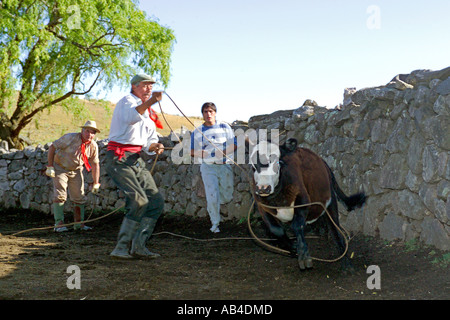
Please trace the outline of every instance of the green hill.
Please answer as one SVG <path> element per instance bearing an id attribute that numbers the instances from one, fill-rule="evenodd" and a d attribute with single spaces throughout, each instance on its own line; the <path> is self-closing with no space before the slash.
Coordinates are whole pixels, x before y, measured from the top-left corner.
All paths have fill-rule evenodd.
<path id="1" fill-rule="evenodd" d="M 109 102 L 90 100 L 82 100 L 86 107 L 85 112 L 79 115 L 75 115 L 68 113 L 60 106 L 55 106 L 49 111 L 45 111 L 36 116 L 30 124 L 21 131 L 21 135 L 34 146 L 38 144 L 44 145 L 57 139 L 66 133 L 79 131 L 81 126 L 88 120 L 95 120 L 98 127 L 101 131 L 97 136 L 98 139 L 104 139 L 108 137 L 109 133 L 109 128 L 113 112 L 115 105 Z M 188 120 L 181 116 L 164 114 L 169 126 L 162 115 L 158 113 L 160 119 L 163 124 L 163 129 L 156 130 L 165 137 L 170 133 L 169 125 L 176 133 L 183 126 L 189 130 L 194 129 Z M 197 117 L 190 117 L 190 120 L 195 124 L 202 123 L 201 118 Z M 155 111 L 159 109 L 157 105 Z"/>

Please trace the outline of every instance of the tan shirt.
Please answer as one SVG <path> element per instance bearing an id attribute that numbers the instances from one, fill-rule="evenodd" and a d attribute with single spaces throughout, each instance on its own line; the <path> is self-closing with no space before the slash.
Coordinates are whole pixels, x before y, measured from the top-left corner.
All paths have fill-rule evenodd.
<path id="1" fill-rule="evenodd" d="M 81 133 L 68 133 L 63 136 L 57 140 L 52 143 L 56 149 L 54 161 L 60 166 L 65 169 L 72 171 L 80 169 L 84 164 L 82 155 L 81 150 L 82 139 L 81 138 Z M 99 163 L 98 150 L 98 146 L 95 141 L 91 141 L 90 143 L 86 145 L 86 155 L 90 164 Z"/>

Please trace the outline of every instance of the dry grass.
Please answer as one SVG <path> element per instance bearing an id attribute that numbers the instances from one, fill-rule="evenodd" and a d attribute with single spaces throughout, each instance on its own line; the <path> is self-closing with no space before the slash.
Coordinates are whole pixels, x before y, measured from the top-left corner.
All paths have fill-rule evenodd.
<path id="1" fill-rule="evenodd" d="M 53 107 L 50 111 L 45 111 L 35 117 L 32 122 L 22 130 L 21 135 L 30 141 L 33 146 L 40 144 L 44 145 L 57 139 L 66 133 L 79 131 L 81 126 L 88 120 L 95 120 L 98 127 L 101 131 L 97 136 L 98 139 L 106 139 L 109 134 L 110 123 L 115 105 L 109 102 L 91 101 L 84 100 L 85 108 L 85 112 L 79 115 L 75 115 L 71 113 L 66 112 L 62 107 L 58 106 Z M 156 130 L 165 137 L 170 133 L 169 125 L 175 132 L 179 132 L 180 128 L 183 126 L 190 130 L 194 129 L 188 120 L 181 116 L 176 115 L 164 114 L 169 126 L 162 115 L 158 113 L 160 119 L 163 124 L 163 129 Z M 196 125 L 202 123 L 201 118 L 197 117 L 188 118 Z M 157 105 L 154 109 L 158 110 Z"/>

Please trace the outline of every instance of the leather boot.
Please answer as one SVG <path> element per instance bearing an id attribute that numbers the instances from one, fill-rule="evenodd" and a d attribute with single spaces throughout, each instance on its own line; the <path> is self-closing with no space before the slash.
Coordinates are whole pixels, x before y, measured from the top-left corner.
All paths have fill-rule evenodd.
<path id="1" fill-rule="evenodd" d="M 138 229 L 132 241 L 131 254 L 140 257 L 155 258 L 160 256 L 159 254 L 149 251 L 146 247 L 146 242 L 151 236 L 154 230 L 157 220 L 153 218 L 144 217 L 141 221 Z"/>
<path id="2" fill-rule="evenodd" d="M 129 254 L 129 246 L 139 226 L 139 223 L 133 220 L 131 220 L 125 217 L 123 220 L 118 236 L 118 241 L 114 250 L 110 254 L 113 258 L 124 259 L 131 259 L 134 257 Z"/>

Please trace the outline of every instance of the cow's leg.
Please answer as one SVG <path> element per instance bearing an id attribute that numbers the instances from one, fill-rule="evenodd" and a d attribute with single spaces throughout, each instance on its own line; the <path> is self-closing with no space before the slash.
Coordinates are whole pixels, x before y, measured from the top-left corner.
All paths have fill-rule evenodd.
<path id="1" fill-rule="evenodd" d="M 312 268 L 312 259 L 310 256 L 306 241 L 305 240 L 304 231 L 306 223 L 306 218 L 308 211 L 308 207 L 304 208 L 297 208 L 295 211 L 294 218 L 291 225 L 297 239 L 297 247 L 298 263 L 301 270 L 304 270 L 308 268 Z"/>
<path id="2" fill-rule="evenodd" d="M 286 234 L 285 230 L 278 220 L 275 219 L 271 214 L 261 210 L 261 215 L 264 222 L 270 234 L 274 235 L 276 237 L 281 248 L 289 251 L 293 257 L 296 253 L 292 242 Z"/>
<path id="3" fill-rule="evenodd" d="M 329 218 L 327 220 L 328 224 L 328 228 L 336 244 L 340 256 L 345 252 L 346 248 L 345 241 L 342 234 L 338 231 L 336 227 L 333 223 Z M 327 209 L 335 224 L 340 227 L 339 221 L 338 210 L 338 205 L 335 197 L 333 194 L 331 203 Z M 345 271 L 353 272 L 354 270 L 349 258 L 348 258 L 347 253 L 341 260 L 342 269 Z"/>

